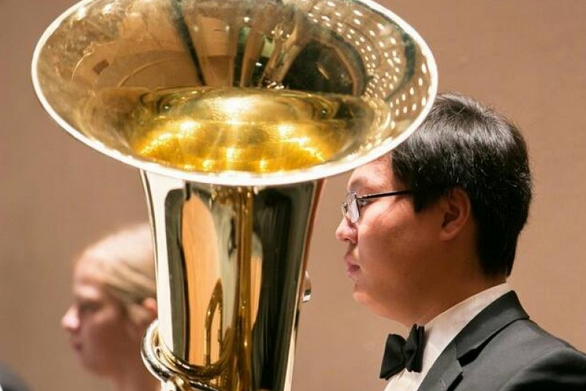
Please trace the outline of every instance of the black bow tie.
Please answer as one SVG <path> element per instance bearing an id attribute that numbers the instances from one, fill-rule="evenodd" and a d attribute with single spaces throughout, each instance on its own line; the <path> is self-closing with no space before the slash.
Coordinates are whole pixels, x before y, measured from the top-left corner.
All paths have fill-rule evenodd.
<path id="1" fill-rule="evenodd" d="M 395 334 L 390 334 L 387 339 L 381 369 L 380 377 L 387 380 L 391 377 L 405 368 L 409 371 L 421 372 L 424 342 L 424 327 L 420 326 L 414 325 L 411 330 L 407 340 L 400 336 Z"/>

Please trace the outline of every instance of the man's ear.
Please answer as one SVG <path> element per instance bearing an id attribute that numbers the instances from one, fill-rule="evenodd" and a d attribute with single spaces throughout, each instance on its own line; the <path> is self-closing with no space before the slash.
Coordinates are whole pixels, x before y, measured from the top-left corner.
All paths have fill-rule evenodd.
<path id="1" fill-rule="evenodd" d="M 442 200 L 442 204 L 443 218 L 441 234 L 443 240 L 450 240 L 457 236 L 467 224 L 471 218 L 471 204 L 468 194 L 463 190 L 459 188 L 454 188 L 449 190 Z"/>

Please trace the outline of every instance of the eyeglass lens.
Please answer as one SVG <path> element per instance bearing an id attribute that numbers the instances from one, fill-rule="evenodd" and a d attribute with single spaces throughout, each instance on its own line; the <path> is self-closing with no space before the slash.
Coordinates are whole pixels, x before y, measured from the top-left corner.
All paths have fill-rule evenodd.
<path id="1" fill-rule="evenodd" d="M 357 223 L 359 216 L 359 209 L 356 194 L 354 193 L 350 193 L 346 195 L 346 199 L 342 204 L 342 208 L 343 216 L 349 219 L 351 223 Z"/>

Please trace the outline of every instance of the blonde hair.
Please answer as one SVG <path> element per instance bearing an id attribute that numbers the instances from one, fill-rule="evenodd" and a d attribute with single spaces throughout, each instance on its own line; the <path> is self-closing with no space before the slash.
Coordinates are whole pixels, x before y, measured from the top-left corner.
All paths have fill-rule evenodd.
<path id="1" fill-rule="evenodd" d="M 142 304 L 146 298 L 156 298 L 156 290 L 154 256 L 153 242 L 151 229 L 149 223 L 143 223 L 123 228 L 103 238 L 85 249 L 78 261 L 82 259 L 91 259 L 96 265 L 95 277 L 126 309 L 132 321 L 139 324 L 148 315 Z"/>

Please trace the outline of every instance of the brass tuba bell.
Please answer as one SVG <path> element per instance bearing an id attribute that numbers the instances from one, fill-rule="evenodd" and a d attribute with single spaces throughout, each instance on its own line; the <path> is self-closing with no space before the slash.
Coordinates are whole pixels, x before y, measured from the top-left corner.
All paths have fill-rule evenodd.
<path id="1" fill-rule="evenodd" d="M 85 0 L 71 7 L 46 30 L 35 50 L 32 69 L 33 85 L 44 108 L 71 135 L 99 152 L 140 169 L 149 205 L 156 249 L 158 320 L 147 332 L 142 353 L 146 365 L 162 382 L 165 390 L 254 391 L 261 390 L 284 391 L 290 389 L 299 309 L 307 294 L 306 257 L 313 220 L 324 178 L 350 170 L 383 155 L 411 134 L 429 111 L 437 90 L 437 71 L 431 52 L 417 33 L 397 16 L 370 0 Z"/>

